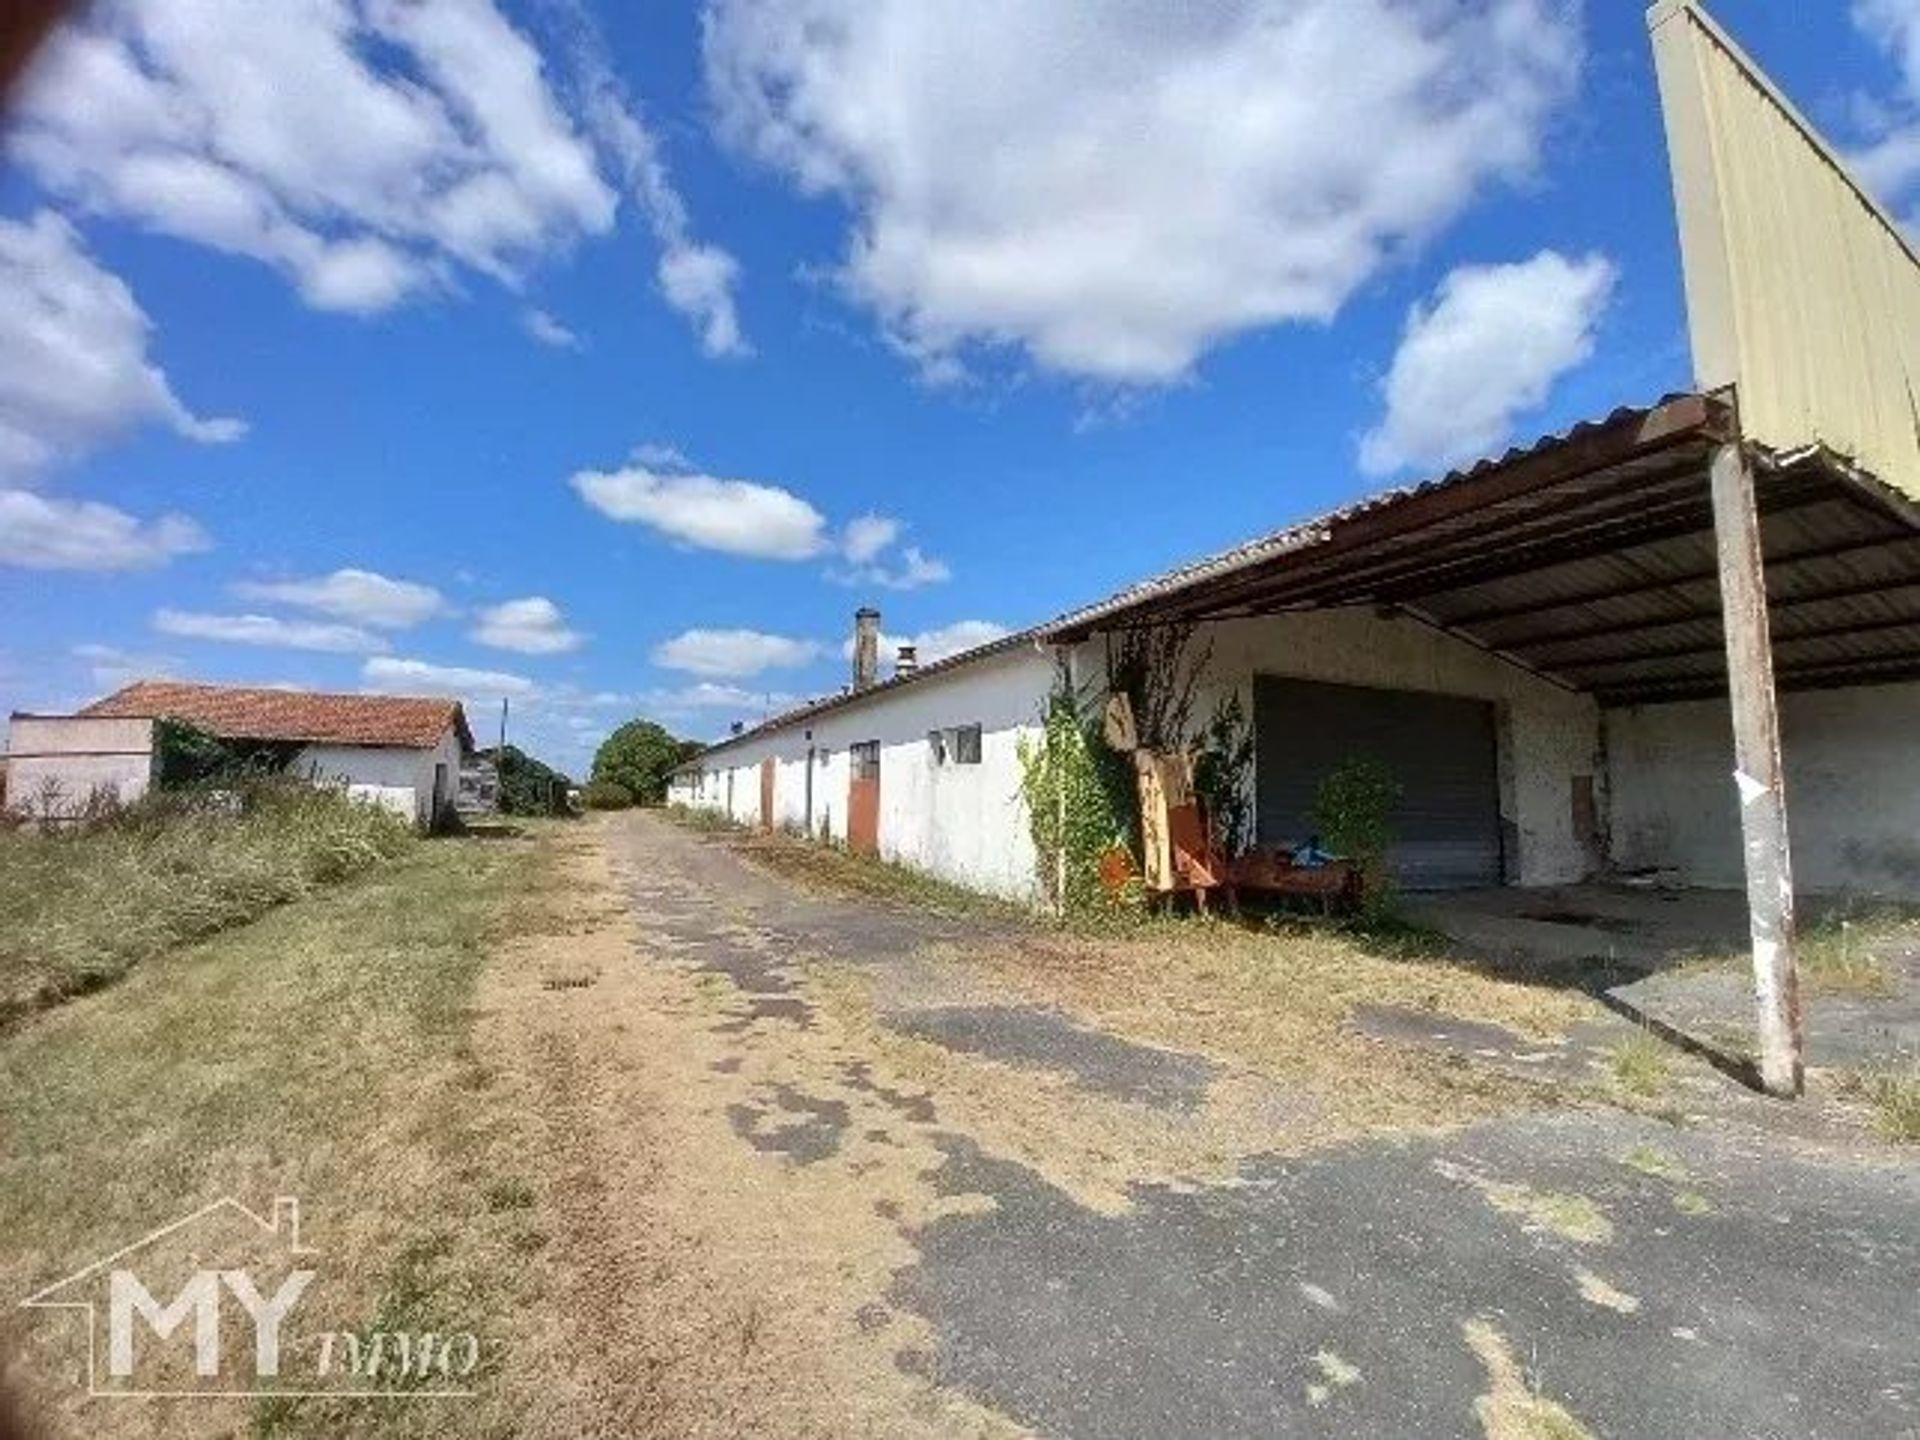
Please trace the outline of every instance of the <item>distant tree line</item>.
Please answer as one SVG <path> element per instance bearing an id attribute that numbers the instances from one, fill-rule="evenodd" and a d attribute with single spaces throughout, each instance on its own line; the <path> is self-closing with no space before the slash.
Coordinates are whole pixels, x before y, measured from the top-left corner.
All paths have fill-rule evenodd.
<path id="1" fill-rule="evenodd" d="M 568 793 L 573 783 L 567 775 L 528 755 L 512 744 L 494 747 L 480 751 L 480 758 L 496 765 L 497 809 L 502 814 L 527 816 L 565 814 L 568 810 Z"/>

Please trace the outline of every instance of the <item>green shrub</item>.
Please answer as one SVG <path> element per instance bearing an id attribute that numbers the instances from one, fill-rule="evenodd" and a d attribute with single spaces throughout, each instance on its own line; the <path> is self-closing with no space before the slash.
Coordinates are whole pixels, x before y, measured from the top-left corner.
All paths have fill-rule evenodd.
<path id="1" fill-rule="evenodd" d="M 602 810 L 619 810 L 631 807 L 634 803 L 634 796 L 624 785 L 608 780 L 592 780 L 583 788 L 582 801 L 589 809 Z"/>
<path id="2" fill-rule="evenodd" d="M 1364 880 L 1363 918 L 1372 924 L 1391 920 L 1397 907 L 1386 858 L 1394 837 L 1391 816 L 1403 793 L 1400 785 L 1387 767 L 1373 758 L 1358 756 L 1342 761 L 1321 783 L 1316 795 L 1312 816 L 1325 848 L 1358 864 Z"/>

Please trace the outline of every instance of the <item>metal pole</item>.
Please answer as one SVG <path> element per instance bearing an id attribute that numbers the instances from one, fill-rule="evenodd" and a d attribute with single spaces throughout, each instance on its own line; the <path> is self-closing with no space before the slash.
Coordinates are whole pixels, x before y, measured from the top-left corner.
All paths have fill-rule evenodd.
<path id="1" fill-rule="evenodd" d="M 1711 461 L 1711 483 L 1725 639 L 1752 948 L 1762 1084 L 1774 1096 L 1798 1096 L 1804 1086 L 1804 1035 L 1795 952 L 1794 901 L 1786 805 L 1760 531 L 1751 470 L 1744 447 L 1737 441 L 1719 446 Z"/>

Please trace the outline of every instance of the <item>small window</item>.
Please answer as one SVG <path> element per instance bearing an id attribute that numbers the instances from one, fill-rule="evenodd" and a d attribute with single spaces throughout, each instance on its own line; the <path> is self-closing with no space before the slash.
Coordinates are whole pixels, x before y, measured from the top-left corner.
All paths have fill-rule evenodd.
<path id="1" fill-rule="evenodd" d="M 878 780 L 880 772 L 880 745 L 877 741 L 857 742 L 849 747 L 851 777 L 855 780 Z"/>
<path id="2" fill-rule="evenodd" d="M 935 765 L 976 765 L 981 763 L 982 726 L 976 725 L 953 727 L 927 732 L 930 762 Z"/>
<path id="3" fill-rule="evenodd" d="M 957 727 L 949 733 L 948 749 L 954 764 L 977 765 L 981 763 L 982 729 L 979 724 Z"/>

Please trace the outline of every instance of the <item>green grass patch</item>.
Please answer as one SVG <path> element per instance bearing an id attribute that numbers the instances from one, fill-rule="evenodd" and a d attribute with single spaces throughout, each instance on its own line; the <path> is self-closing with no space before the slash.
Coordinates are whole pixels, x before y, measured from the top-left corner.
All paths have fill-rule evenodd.
<path id="1" fill-rule="evenodd" d="M 535 825 L 533 840 L 448 840 L 406 848 L 391 864 L 132 970 L 115 987 L 55 1009 L 0 1038 L 0 1107 L 9 1133 L 0 1155 L 0 1293 L 22 1295 L 224 1194 L 261 1209 L 276 1195 L 297 1195 L 318 1275 L 299 1308 L 299 1335 L 396 1329 L 473 1332 L 485 1342 L 473 1400 L 406 1402 L 261 1400 L 249 1410 L 218 1401 L 169 1413 L 185 1434 L 513 1433 L 495 1373 L 534 1292 L 540 1196 L 516 1171 L 530 1147 L 518 1112 L 475 1058 L 476 987 L 489 958 L 507 937 L 549 927 L 565 901 Z M 0 1316 L 0 1343 L 24 1359 L 9 1375 L 16 1399 L 52 1433 L 95 1433 L 108 1420 L 73 1394 L 71 1336 L 43 1333 L 59 1314 L 12 1311 Z"/>
<path id="2" fill-rule="evenodd" d="M 411 827 L 392 813 L 310 785 L 282 781 L 250 783 L 216 794 L 199 791 L 156 793 L 126 810 L 72 830 L 0 832 L 0 1025 L 117 980 L 137 963 L 255 918 L 276 906 L 400 857 L 416 842 Z"/>
<path id="3" fill-rule="evenodd" d="M 1667 1046 L 1649 1031 L 1639 1030 L 1634 1035 L 1615 1044 L 1609 1052 L 1609 1063 L 1615 1079 L 1629 1093 L 1643 1097 L 1652 1097 L 1665 1089 L 1670 1080 L 1670 1056 Z"/>

